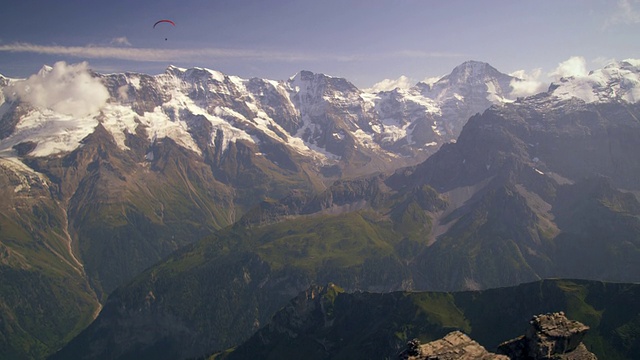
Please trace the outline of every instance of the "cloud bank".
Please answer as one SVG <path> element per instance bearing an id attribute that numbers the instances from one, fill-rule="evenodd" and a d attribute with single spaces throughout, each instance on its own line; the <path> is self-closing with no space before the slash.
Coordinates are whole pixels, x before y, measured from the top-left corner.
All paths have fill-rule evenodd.
<path id="1" fill-rule="evenodd" d="M 555 70 L 548 74 L 554 81 L 558 81 L 564 77 L 577 77 L 584 76 L 588 75 L 587 64 L 585 58 L 581 56 L 571 56 L 567 61 L 561 62 Z"/>
<path id="2" fill-rule="evenodd" d="M 509 96 L 512 98 L 524 97 L 534 95 L 547 90 L 548 84 L 541 80 L 542 72 L 542 68 L 538 68 L 528 73 L 524 70 L 519 70 L 511 73 L 508 75 L 515 77 L 510 83 L 510 85 L 513 89 Z"/>
<path id="3" fill-rule="evenodd" d="M 385 79 L 375 84 L 369 89 L 366 90 L 373 92 L 388 91 L 394 90 L 395 88 L 406 89 L 412 87 L 416 82 L 406 76 L 402 75 L 397 79 Z"/>
<path id="4" fill-rule="evenodd" d="M 108 91 L 99 79 L 92 77 L 88 70 L 88 64 L 85 62 L 77 64 L 68 64 L 64 62 L 56 62 L 53 67 L 45 67 L 38 74 L 32 75 L 29 79 L 17 81 L 4 89 L 5 96 L 9 98 L 17 98 L 32 105 L 36 108 L 45 109 L 50 109 L 56 112 L 77 117 L 83 117 L 97 112 L 105 104 L 109 97 Z"/>

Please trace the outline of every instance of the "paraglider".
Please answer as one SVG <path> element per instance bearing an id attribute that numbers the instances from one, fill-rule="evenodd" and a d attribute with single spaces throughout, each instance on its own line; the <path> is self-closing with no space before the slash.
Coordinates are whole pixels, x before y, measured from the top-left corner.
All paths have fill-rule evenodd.
<path id="1" fill-rule="evenodd" d="M 157 25 L 161 23 L 168 23 L 174 26 L 175 26 L 175 23 L 171 20 L 166 19 L 162 19 L 154 23 L 153 28 L 156 28 Z M 167 41 L 167 38 L 165 38 L 165 41 Z"/>
<path id="2" fill-rule="evenodd" d="M 157 21 L 153 26 L 153 28 L 157 27 L 155 26 L 161 23 L 169 23 L 174 26 L 175 26 L 175 23 L 173 21 L 165 19 L 164 19 Z"/>

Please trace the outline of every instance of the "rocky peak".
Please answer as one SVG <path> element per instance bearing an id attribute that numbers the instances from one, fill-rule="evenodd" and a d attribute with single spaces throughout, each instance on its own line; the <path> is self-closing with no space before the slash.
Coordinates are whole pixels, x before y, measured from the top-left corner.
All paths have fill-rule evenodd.
<path id="1" fill-rule="evenodd" d="M 493 105 L 507 103 L 512 91 L 511 82 L 519 79 L 500 72 L 486 63 L 475 61 L 468 61 L 453 69 L 453 71 L 432 84 L 418 83 L 415 88 L 421 95 L 438 103 L 440 107 L 442 118 L 446 120 L 447 126 L 453 134 L 457 135 L 470 116 L 483 111 Z"/>
<path id="2" fill-rule="evenodd" d="M 526 331 L 525 335 L 502 343 L 498 348 L 498 352 L 506 355 L 513 359 L 524 359 L 543 360 L 560 359 L 583 360 L 594 360 L 598 358 L 586 348 L 582 341 L 587 332 L 589 327 L 577 321 L 567 319 L 564 312 L 559 312 L 534 316 L 530 322 L 530 326 Z"/>
<path id="3" fill-rule="evenodd" d="M 291 78 L 290 78 L 289 83 L 295 92 L 301 94 L 307 94 L 317 96 L 323 96 L 330 95 L 334 93 L 357 93 L 361 92 L 358 88 L 347 80 L 343 78 L 329 76 L 321 73 L 314 73 L 310 71 L 303 70 Z"/>
<path id="4" fill-rule="evenodd" d="M 441 339 L 422 344 L 416 339 L 409 341 L 405 350 L 399 354 L 399 358 L 405 360 L 500 360 L 504 359 L 521 360 L 550 360 L 554 359 L 589 360 L 597 360 L 596 356 L 587 350 L 582 341 L 589 327 L 577 321 L 567 319 L 563 312 L 538 315 L 534 316 L 525 334 L 515 339 L 504 342 L 498 348 L 498 354 L 492 353 L 460 331 L 453 331 Z"/>
<path id="5" fill-rule="evenodd" d="M 460 84 L 479 81 L 487 77 L 493 77 L 497 78 L 506 76 L 487 63 L 470 60 L 472 61 L 467 61 L 456 67 L 453 70 L 447 77 L 452 84 Z"/>
<path id="6" fill-rule="evenodd" d="M 479 360 L 509 360 L 509 357 L 488 352 L 485 348 L 460 331 L 455 331 L 448 334 L 443 338 L 423 345 L 416 339 L 410 341 L 407 345 L 407 349 L 400 354 L 399 358 L 405 360 Z"/>
<path id="7" fill-rule="evenodd" d="M 449 88 L 453 90 L 460 90 L 459 87 L 468 88 L 479 86 L 486 90 L 485 86 L 492 81 L 503 87 L 501 90 L 507 93 L 510 91 L 509 84 L 515 78 L 506 74 L 502 73 L 487 63 L 476 61 L 467 61 L 453 69 L 451 73 L 443 77 L 434 83 L 430 84 L 420 82 L 418 85 L 422 90 L 423 94 L 431 95 L 430 98 L 438 97 L 442 97 L 442 93 Z"/>
<path id="8" fill-rule="evenodd" d="M 331 317 L 333 302 L 338 294 L 345 291 L 334 284 L 330 283 L 325 286 L 313 285 L 305 291 L 302 292 L 280 311 L 274 317 L 272 321 L 269 325 L 269 330 L 279 333 L 286 333 L 293 337 L 298 336 L 295 334 L 307 332 L 319 323 L 326 324 L 331 321 Z"/>

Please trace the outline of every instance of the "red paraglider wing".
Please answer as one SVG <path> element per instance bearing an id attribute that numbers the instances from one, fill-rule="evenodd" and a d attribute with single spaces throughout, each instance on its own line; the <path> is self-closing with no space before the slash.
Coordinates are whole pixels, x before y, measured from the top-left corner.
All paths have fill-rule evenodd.
<path id="1" fill-rule="evenodd" d="M 155 28 L 157 24 L 165 22 L 168 23 L 173 24 L 171 25 L 175 26 L 175 23 L 173 21 L 165 19 L 161 20 L 160 20 L 156 22 L 153 26 L 153 28 Z"/>

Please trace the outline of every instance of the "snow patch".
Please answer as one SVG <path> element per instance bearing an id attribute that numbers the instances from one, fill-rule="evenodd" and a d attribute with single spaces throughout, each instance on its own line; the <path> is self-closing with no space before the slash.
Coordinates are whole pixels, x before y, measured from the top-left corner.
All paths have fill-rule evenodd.
<path id="1" fill-rule="evenodd" d="M 20 122 L 16 126 L 15 130 L 12 135 L 4 139 L 0 140 L 0 151 L 5 156 L 13 154 L 12 147 L 18 144 L 29 141 L 36 143 L 36 147 L 29 154 L 40 158 L 41 157 L 73 151 L 80 146 L 82 140 L 87 136 L 93 132 L 98 123 L 95 117 L 83 117 L 79 118 L 70 115 L 60 114 L 48 109 L 42 110 L 34 110 L 22 117 Z"/>

